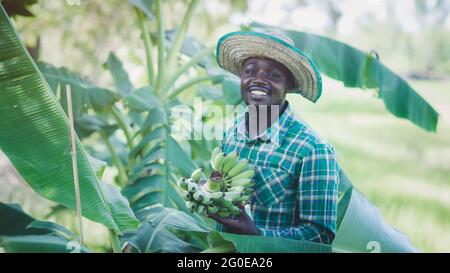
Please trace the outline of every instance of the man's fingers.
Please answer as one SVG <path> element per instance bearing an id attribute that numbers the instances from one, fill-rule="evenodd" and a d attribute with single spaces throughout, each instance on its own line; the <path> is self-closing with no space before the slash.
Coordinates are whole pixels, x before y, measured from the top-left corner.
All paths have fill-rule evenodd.
<path id="1" fill-rule="evenodd" d="M 235 221 L 231 218 L 222 218 L 220 217 L 216 214 L 207 214 L 208 217 L 213 219 L 219 223 L 220 223 L 227 226 L 233 225 L 233 224 Z"/>

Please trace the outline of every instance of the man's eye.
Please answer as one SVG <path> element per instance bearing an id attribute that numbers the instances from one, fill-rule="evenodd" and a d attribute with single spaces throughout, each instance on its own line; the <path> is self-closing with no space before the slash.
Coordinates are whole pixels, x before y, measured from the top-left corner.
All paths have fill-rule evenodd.
<path id="1" fill-rule="evenodd" d="M 254 70 L 252 69 L 246 69 L 243 71 L 247 74 L 253 74 L 254 72 Z"/>
<path id="2" fill-rule="evenodd" d="M 269 75 L 269 77 L 278 79 L 279 77 L 280 79 L 280 74 L 275 72 L 270 72 Z"/>

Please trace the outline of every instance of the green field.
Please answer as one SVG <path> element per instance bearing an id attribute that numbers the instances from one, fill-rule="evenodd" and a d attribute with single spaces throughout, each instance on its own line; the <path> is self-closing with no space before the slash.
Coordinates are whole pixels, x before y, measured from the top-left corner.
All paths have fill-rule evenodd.
<path id="1" fill-rule="evenodd" d="M 293 94 L 288 98 L 299 115 L 336 148 L 340 164 L 353 182 L 354 186 L 364 193 L 380 210 L 385 219 L 395 227 L 406 233 L 416 247 L 425 252 L 450 252 L 450 128 L 441 119 L 437 133 L 427 132 L 406 120 L 396 118 L 385 109 L 382 100 L 376 99 L 366 90 L 344 88 L 341 83 L 326 79 L 324 85 L 323 97 L 315 105 Z M 450 86 L 450 82 L 413 82 L 413 87 L 418 89 L 422 95 L 435 105 L 450 105 L 450 94 L 445 86 Z"/>

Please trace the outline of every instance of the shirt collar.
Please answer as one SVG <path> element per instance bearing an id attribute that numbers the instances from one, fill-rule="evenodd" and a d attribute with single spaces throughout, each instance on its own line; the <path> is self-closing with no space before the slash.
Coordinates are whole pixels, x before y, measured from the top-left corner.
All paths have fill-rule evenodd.
<path id="1" fill-rule="evenodd" d="M 293 118 L 293 113 L 289 103 L 284 111 L 280 116 L 278 120 L 276 121 L 260 135 L 252 139 L 250 139 L 247 132 L 246 121 L 246 116 L 248 116 L 248 109 L 241 115 L 235 119 L 235 135 L 240 139 L 242 139 L 246 142 L 262 141 L 262 142 L 270 140 L 273 143 L 279 146 L 282 144 L 286 133 L 290 126 Z"/>

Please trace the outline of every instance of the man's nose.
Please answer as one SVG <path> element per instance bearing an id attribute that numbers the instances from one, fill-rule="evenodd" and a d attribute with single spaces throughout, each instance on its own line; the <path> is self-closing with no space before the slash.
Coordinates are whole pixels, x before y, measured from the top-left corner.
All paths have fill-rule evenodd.
<path id="1" fill-rule="evenodd" d="M 257 73 L 256 73 L 253 80 L 251 81 L 255 84 L 263 85 L 267 85 L 268 83 L 267 78 L 267 74 L 264 72 L 259 72 Z"/>

